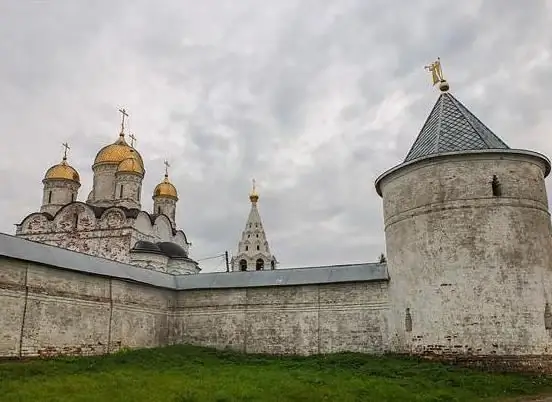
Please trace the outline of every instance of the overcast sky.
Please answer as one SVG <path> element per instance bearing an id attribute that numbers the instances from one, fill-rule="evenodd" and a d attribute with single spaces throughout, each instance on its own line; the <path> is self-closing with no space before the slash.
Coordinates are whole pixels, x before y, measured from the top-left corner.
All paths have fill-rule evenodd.
<path id="1" fill-rule="evenodd" d="M 82 185 L 78 199 L 84 200 L 91 188 L 91 164 L 98 149 L 118 138 L 120 116 L 116 109 L 124 106 L 130 113 L 130 126 L 145 162 L 144 209 L 151 210 L 151 189 L 162 179 L 165 157 L 172 163 L 170 174 L 179 192 L 177 222 L 193 244 L 190 255 L 195 259 L 235 250 L 250 207 L 248 196 L 253 176 L 257 179 L 260 196 L 259 207 L 271 248 L 283 267 L 375 261 L 384 248 L 382 204 L 372 185 L 379 174 L 403 160 L 438 95 L 423 67 L 439 55 L 453 94 L 512 148 L 528 148 L 552 156 L 552 1 L 492 1 L 286 0 L 270 1 L 248 0 L 81 1 L 71 0 L 41 1 L 0 0 L 0 211 L 0 231 L 14 234 L 14 224 L 40 207 L 43 175 L 48 167 L 60 161 L 63 141 L 70 142 L 70 163 L 81 173 Z M 205 271 L 224 270 L 222 259 L 204 261 Z"/>

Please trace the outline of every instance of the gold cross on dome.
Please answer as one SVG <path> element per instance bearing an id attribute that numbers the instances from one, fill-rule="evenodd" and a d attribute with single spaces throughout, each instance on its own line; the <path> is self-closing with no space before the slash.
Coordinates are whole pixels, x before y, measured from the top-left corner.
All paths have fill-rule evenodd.
<path id="1" fill-rule="evenodd" d="M 129 136 L 129 137 L 131 141 L 131 147 L 135 148 L 134 147 L 134 143 L 138 141 L 137 140 L 133 133 L 132 132 Z"/>
<path id="2" fill-rule="evenodd" d="M 63 159 L 66 160 L 67 158 L 67 152 L 69 148 L 70 150 L 70 148 L 67 142 L 63 143 L 62 142 L 62 146 L 64 147 L 64 154 Z"/>
<path id="3" fill-rule="evenodd" d="M 126 117 L 130 116 L 129 115 L 124 108 L 120 109 L 119 110 L 119 111 L 122 115 L 121 129 L 121 133 L 125 132 L 124 131 L 125 116 Z"/>

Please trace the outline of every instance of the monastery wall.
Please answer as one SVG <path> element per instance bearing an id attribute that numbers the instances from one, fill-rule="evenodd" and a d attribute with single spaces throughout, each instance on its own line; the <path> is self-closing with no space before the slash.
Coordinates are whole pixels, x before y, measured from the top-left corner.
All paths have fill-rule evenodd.
<path id="1" fill-rule="evenodd" d="M 248 353 L 293 354 L 303 355 L 347 351 L 370 353 L 383 353 L 386 349 L 386 316 L 388 307 L 387 282 L 377 281 L 294 286 L 191 290 L 179 292 L 174 313 L 175 342 L 222 348 L 230 348 Z"/>
<path id="2" fill-rule="evenodd" d="M 169 316 L 168 309 L 174 296 L 173 291 L 104 277 L 57 269 L 31 262 L 0 257 L 0 357 L 50 356 L 59 354 L 76 355 L 104 354 L 115 351 L 122 347 L 150 347 L 167 345 L 169 341 Z"/>
<path id="3" fill-rule="evenodd" d="M 388 306 L 385 266 L 350 268 L 310 268 L 294 270 L 295 279 L 308 276 L 320 279 L 317 284 L 265 286 L 267 283 L 296 280 L 287 273 L 275 271 L 226 273 L 176 276 L 148 270 L 5 236 L 0 241 L 0 357 L 21 357 L 63 355 L 89 355 L 110 353 L 122 348 L 140 348 L 182 343 L 233 349 L 246 352 L 284 354 L 306 354 L 351 351 L 377 353 L 386 351 L 387 314 Z M 210 281 L 235 281 L 236 285 L 213 288 Z M 21 249 L 13 259 L 5 255 L 22 243 Z M 350 282 L 346 275 L 358 276 L 360 271 L 366 278 Z M 251 282 L 260 278 L 269 282 L 256 284 Z M 72 260 L 78 263 L 73 267 L 66 265 Z M 327 283 L 333 274 L 334 283 Z"/>

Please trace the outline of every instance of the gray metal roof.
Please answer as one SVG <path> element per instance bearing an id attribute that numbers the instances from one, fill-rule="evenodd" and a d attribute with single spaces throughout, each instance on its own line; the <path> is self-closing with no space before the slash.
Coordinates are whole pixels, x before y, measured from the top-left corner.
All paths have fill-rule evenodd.
<path id="1" fill-rule="evenodd" d="M 413 145 L 405 158 L 405 162 L 435 154 L 472 150 L 493 149 L 508 149 L 510 148 L 450 93 L 444 92 L 439 97 Z"/>
<path id="2" fill-rule="evenodd" d="M 273 270 L 223 273 L 209 273 L 177 276 L 177 289 L 202 289 L 253 287 L 280 286 L 319 284 L 364 281 L 380 281 L 389 279 L 386 264 L 372 263 L 337 265 Z"/>
<path id="3" fill-rule="evenodd" d="M 0 232 L 0 256 L 11 258 L 78 272 L 109 277 L 148 284 L 153 286 L 177 290 L 253 287 L 317 284 L 362 281 L 371 281 L 388 280 L 387 264 L 372 263 L 284 269 L 269 271 L 194 274 L 176 276 L 169 274 L 150 270 L 44 244 L 5 234 Z"/>
<path id="4" fill-rule="evenodd" d="M 0 233 L 0 256 L 22 260 L 78 272 L 119 278 L 120 279 L 149 284 L 153 286 L 174 289 L 176 285 L 175 276 L 138 267 L 61 248 L 32 241 L 2 233 Z"/>

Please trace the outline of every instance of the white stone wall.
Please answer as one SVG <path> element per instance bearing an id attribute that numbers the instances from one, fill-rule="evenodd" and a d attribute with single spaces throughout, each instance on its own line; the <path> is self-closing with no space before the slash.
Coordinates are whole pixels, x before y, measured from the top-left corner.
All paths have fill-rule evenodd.
<path id="1" fill-rule="evenodd" d="M 0 348 L 0 357 L 71 355 L 86 355 L 110 353 L 124 347 L 135 348 L 162 346 L 177 343 L 185 343 L 222 348 L 228 347 L 246 352 L 263 353 L 288 353 L 305 354 L 351 351 L 378 353 L 385 351 L 386 311 L 388 307 L 386 282 L 367 282 L 281 287 L 213 289 L 182 291 L 156 288 L 148 285 L 91 275 L 0 257 Z"/>
<path id="2" fill-rule="evenodd" d="M 69 180 L 65 180 L 47 179 L 49 180 L 44 180 L 42 204 L 39 212 L 45 212 L 54 215 L 58 212 L 61 207 L 72 202 L 77 200 L 80 184 Z"/>
<path id="3" fill-rule="evenodd" d="M 169 306 L 174 304 L 174 291 L 160 289 L 98 276 L 87 275 L 65 270 L 59 270 L 24 261 L 12 260 L 0 257 L 0 357 L 13 357 L 68 355 L 89 355 L 109 353 L 125 347 L 155 347 L 169 344 Z"/>
<path id="4" fill-rule="evenodd" d="M 91 194 L 92 198 L 88 201 L 94 205 L 105 206 L 111 206 L 115 197 L 115 173 L 117 169 L 117 164 L 101 164 L 99 165 L 94 165 L 93 168 L 94 175 L 93 176 L 93 188 Z"/>
<path id="5" fill-rule="evenodd" d="M 141 197 L 142 177 L 133 173 L 116 173 L 115 192 L 115 204 L 129 208 L 141 209 L 141 205 L 140 201 Z"/>
<path id="6" fill-rule="evenodd" d="M 545 328 L 545 305 L 552 302 L 551 280 L 552 252 L 550 218 L 543 174 L 546 165 L 534 157 L 510 154 L 474 154 L 426 160 L 409 166 L 388 175 L 381 182 L 384 210 L 386 243 L 390 288 L 391 314 L 389 320 L 389 344 L 392 351 L 423 354 L 489 356 L 499 355 L 551 354 L 551 331 Z M 492 175 L 497 175 L 502 187 L 502 197 L 493 197 L 491 185 Z"/>
<path id="7" fill-rule="evenodd" d="M 130 263 L 143 268 L 150 269 L 161 272 L 167 272 L 167 265 L 169 261 L 168 257 L 162 254 L 148 253 L 134 251 L 130 253 Z"/>
<path id="8" fill-rule="evenodd" d="M 197 263 L 191 260 L 183 259 L 176 259 L 170 258 L 166 268 L 166 272 L 174 275 L 197 274 L 201 271 Z"/>
<path id="9" fill-rule="evenodd" d="M 360 282 L 352 283 L 277 287 L 193 290 L 179 292 L 175 313 L 175 342 L 222 348 L 230 348 L 249 353 L 290 354 L 304 355 L 348 351 L 371 353 L 380 353 L 386 351 L 386 320 L 388 304 L 386 282 Z"/>
<path id="10" fill-rule="evenodd" d="M 176 227 L 175 219 L 176 213 L 176 201 L 173 199 L 165 197 L 153 197 L 153 214 L 163 214 L 167 216 Z"/>
<path id="11" fill-rule="evenodd" d="M 155 220 L 152 226 L 150 218 L 145 212 L 140 212 L 139 214 L 133 223 L 131 238 L 131 247 L 133 247 L 136 242 L 141 240 L 155 243 L 158 242 L 171 242 L 180 245 L 188 254 L 190 246 L 187 242 L 182 232 L 178 231 L 173 235 L 170 221 L 166 216 L 162 215 L 155 217 Z"/>

